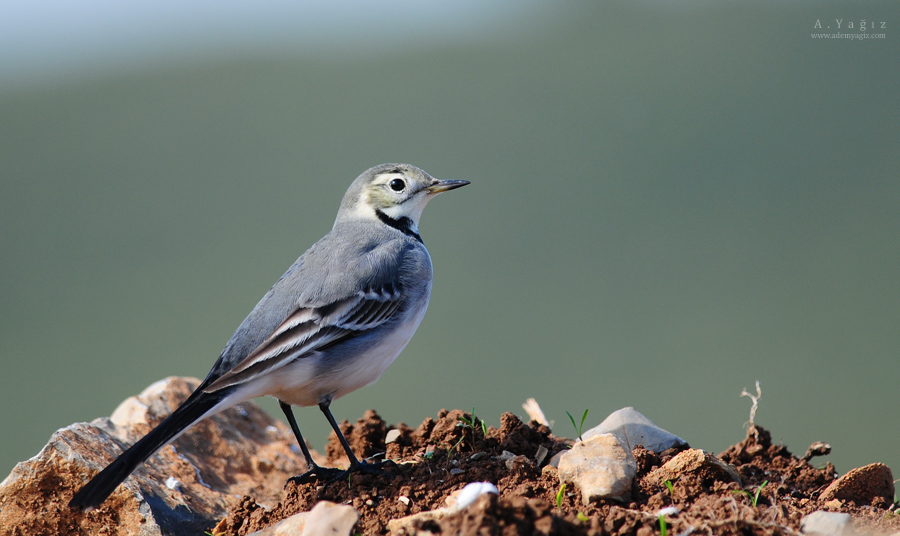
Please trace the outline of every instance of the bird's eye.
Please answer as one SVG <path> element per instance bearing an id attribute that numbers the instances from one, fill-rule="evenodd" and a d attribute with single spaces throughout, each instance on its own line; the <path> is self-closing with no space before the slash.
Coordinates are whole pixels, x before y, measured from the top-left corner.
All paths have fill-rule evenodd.
<path id="1" fill-rule="evenodd" d="M 407 184 L 401 179 L 392 179 L 389 184 L 390 188 L 395 192 L 400 192 L 404 190 Z"/>

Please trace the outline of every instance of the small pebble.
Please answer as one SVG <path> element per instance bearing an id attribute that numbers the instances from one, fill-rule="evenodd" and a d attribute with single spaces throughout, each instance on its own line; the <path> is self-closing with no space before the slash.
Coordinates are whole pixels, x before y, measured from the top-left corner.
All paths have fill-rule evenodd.
<path id="1" fill-rule="evenodd" d="M 804 517 L 801 521 L 801 532 L 808 535 L 825 536 L 837 536 L 845 534 L 849 531 L 851 522 L 851 515 L 844 513 L 828 512 L 819 510 Z"/>
<path id="2" fill-rule="evenodd" d="M 395 442 L 400 437 L 401 433 L 399 429 L 393 429 L 388 431 L 385 439 L 385 443 L 388 444 Z"/>
<path id="3" fill-rule="evenodd" d="M 466 507 L 473 503 L 480 495 L 487 493 L 499 494 L 499 492 L 496 486 L 489 482 L 473 482 L 466 485 L 460 492 L 457 498 L 456 508 L 461 509 Z"/>
<path id="4" fill-rule="evenodd" d="M 182 484 L 179 480 L 171 476 L 166 479 L 165 484 L 169 489 L 177 491 L 182 491 Z"/>

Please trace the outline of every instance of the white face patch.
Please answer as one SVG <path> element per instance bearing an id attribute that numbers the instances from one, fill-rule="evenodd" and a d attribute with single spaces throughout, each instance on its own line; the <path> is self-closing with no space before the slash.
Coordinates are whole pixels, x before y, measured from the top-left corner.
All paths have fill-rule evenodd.
<path id="1" fill-rule="evenodd" d="M 368 219 L 377 220 L 377 217 L 375 213 L 375 210 L 367 196 L 367 198 L 361 202 L 356 203 L 354 207 L 354 213 L 358 216 L 362 218 Z"/>
<path id="2" fill-rule="evenodd" d="M 379 210 L 392 219 L 409 218 L 413 223 L 413 230 L 415 231 L 424 208 L 431 196 L 421 190 L 425 186 L 421 181 L 402 173 L 384 173 L 376 176 L 367 191 L 367 198 L 365 202 L 359 204 L 364 206 L 357 206 L 357 214 L 375 219 L 375 209 Z"/>

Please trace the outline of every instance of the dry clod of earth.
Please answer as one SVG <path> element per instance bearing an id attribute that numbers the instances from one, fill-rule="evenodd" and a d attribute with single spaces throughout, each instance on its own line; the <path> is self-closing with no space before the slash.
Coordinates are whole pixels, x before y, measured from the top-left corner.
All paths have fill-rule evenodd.
<path id="1" fill-rule="evenodd" d="M 358 456 L 369 457 L 383 453 L 398 464 L 387 469 L 393 476 L 356 475 L 328 486 L 290 483 L 281 489 L 288 475 L 303 472 L 290 431 L 250 403 L 222 413 L 193 428 L 143 466 L 98 509 L 87 513 L 67 509 L 72 494 L 92 475 L 185 398 L 198 380 L 170 379 L 151 388 L 111 419 L 73 425 L 56 433 L 40 455 L 18 465 L 0 485 L 0 535 L 201 535 L 207 530 L 219 536 L 246 536 L 270 527 L 268 534 L 281 534 L 291 526 L 323 527 L 346 534 L 492 534 L 653 535 L 661 533 L 660 511 L 666 508 L 665 523 L 669 534 L 740 535 L 797 535 L 804 517 L 808 524 L 830 516 L 808 516 L 818 511 L 850 514 L 852 530 L 865 534 L 896 534 L 900 529 L 891 471 L 881 463 L 851 471 L 840 479 L 830 462 L 819 468 L 791 454 L 785 446 L 772 444 L 770 432 L 752 425 L 744 439 L 717 456 L 684 445 L 658 453 L 630 444 L 636 472 L 627 502 L 604 499 L 583 503 L 580 489 L 571 483 L 561 490 L 559 473 L 549 462 L 573 447 L 573 440 L 554 436 L 548 426 L 503 413 L 499 428 L 487 427 L 469 412 L 443 410 L 414 428 L 401 424 L 389 426 L 371 409 L 357 423 L 340 425 Z M 467 507 L 453 507 L 455 494 L 470 482 L 492 483 L 499 492 L 480 495 Z M 331 465 L 348 463 L 333 434 L 320 463 Z M 306 512 L 275 528 L 280 521 Z M 166 487 L 176 477 L 179 486 Z"/>
<path id="2" fill-rule="evenodd" d="M 473 421 L 470 413 L 441 410 L 436 421 L 428 417 L 414 430 L 401 424 L 398 442 L 388 445 L 388 456 L 401 462 L 392 470 L 396 477 L 353 476 L 350 482 L 326 486 L 288 484 L 286 499 L 270 509 L 264 509 L 246 496 L 212 532 L 218 536 L 245 536 L 293 513 L 309 510 L 321 500 L 352 505 L 361 515 L 354 533 L 371 534 L 517 535 L 546 534 L 651 536 L 660 533 L 659 510 L 675 506 L 679 513 L 666 516 L 668 532 L 725 535 L 799 535 L 803 517 L 818 510 L 833 508 L 852 515 L 854 530 L 875 534 L 892 534 L 900 531 L 900 514 L 893 513 L 889 500 L 874 498 L 872 504 L 847 501 L 825 504 L 820 495 L 835 479 L 836 471 L 829 462 L 819 469 L 792 455 L 786 447 L 772 444 L 769 432 L 758 426 L 751 427 L 745 439 L 717 456 L 684 446 L 657 454 L 636 445 L 632 451 L 638 467 L 629 503 L 603 499 L 584 506 L 579 490 L 570 484 L 556 501 L 560 486 L 556 469 L 536 462 L 535 455 L 542 448 L 550 453 L 544 459 L 571 447 L 572 440 L 554 436 L 546 426 L 533 422 L 527 425 L 508 412 L 502 415 L 500 429 L 466 425 Z M 444 508 L 451 493 L 474 481 L 495 482 L 500 494 L 485 494 L 464 510 L 433 515 L 406 516 Z M 372 455 L 384 446 L 371 431 L 385 429 L 384 422 L 371 410 L 354 425 L 343 425 L 354 447 Z M 522 460 L 508 467 L 504 450 Z M 338 452 L 335 436 L 330 437 L 329 452 Z M 667 473 L 672 489 L 659 477 Z M 883 473 L 876 482 L 883 485 Z M 403 523 L 390 522 L 405 517 Z"/>

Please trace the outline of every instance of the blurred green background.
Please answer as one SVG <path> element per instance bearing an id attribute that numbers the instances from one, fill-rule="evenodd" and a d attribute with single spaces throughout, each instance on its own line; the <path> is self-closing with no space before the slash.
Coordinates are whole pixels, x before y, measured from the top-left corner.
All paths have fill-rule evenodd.
<path id="1" fill-rule="evenodd" d="M 110 414 L 120 401 L 166 375 L 204 376 L 236 326 L 295 258 L 330 228 L 344 190 L 359 173 L 378 162 L 413 162 L 438 177 L 472 180 L 472 186 L 441 197 L 428 206 L 420 229 L 436 266 L 431 307 L 414 340 L 378 383 L 334 403 L 337 418 L 354 420 L 373 407 L 389 422 L 415 425 L 444 408 L 473 409 L 495 427 L 503 411 L 518 413 L 526 397 L 536 397 L 561 436 L 576 434 L 565 414 L 588 409 L 591 427 L 613 410 L 631 405 L 694 446 L 718 452 L 743 438 L 750 402 L 738 394 L 759 379 L 764 393 L 756 421 L 799 456 L 813 440 L 830 442 L 838 471 L 882 461 L 900 473 L 900 431 L 896 412 L 900 361 L 900 86 L 899 3 L 648 1 L 630 2 L 360 3 L 353 8 L 278 4 L 264 12 L 200 2 L 194 13 L 128 18 L 111 8 L 105 27 L 95 20 L 7 12 L 0 37 L 0 359 L 1 474 L 37 452 L 56 428 Z M 835 19 L 887 35 L 882 39 L 814 39 L 811 32 L 836 30 Z M 329 427 L 316 408 L 297 411 L 303 433 L 321 450 Z M 45 16 L 71 29 L 60 43 Z"/>

